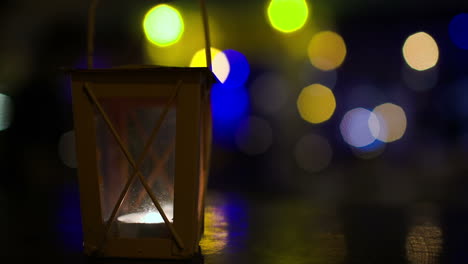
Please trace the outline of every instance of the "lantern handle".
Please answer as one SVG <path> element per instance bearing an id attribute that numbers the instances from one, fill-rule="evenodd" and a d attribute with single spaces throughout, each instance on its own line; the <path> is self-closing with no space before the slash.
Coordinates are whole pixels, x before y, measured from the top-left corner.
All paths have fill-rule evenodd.
<path id="1" fill-rule="evenodd" d="M 93 67 L 94 46 L 95 26 L 96 11 L 99 0 L 91 0 L 90 5 L 88 11 L 88 21 L 87 42 L 87 61 L 88 69 L 92 69 Z"/>
<path id="2" fill-rule="evenodd" d="M 87 63 L 88 69 L 92 69 L 94 61 L 94 47 L 95 27 L 96 11 L 100 0 L 91 0 L 90 5 L 88 11 L 88 21 L 87 44 Z M 206 65 L 210 70 L 212 66 L 211 60 L 212 56 L 211 55 L 211 48 L 209 28 L 208 15 L 205 0 L 200 0 L 200 9 L 202 17 L 204 33 L 205 43 Z"/>
<path id="3" fill-rule="evenodd" d="M 207 9 L 205 0 L 200 0 L 200 7 L 202 15 L 203 24 L 205 39 L 205 45 L 206 63 L 207 67 L 211 70 L 212 66 L 212 62 L 210 37 L 209 25 Z"/>

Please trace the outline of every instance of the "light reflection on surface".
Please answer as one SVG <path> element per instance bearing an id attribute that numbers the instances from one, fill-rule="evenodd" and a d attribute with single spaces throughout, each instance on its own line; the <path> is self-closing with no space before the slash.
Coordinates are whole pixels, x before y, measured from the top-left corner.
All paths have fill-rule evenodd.
<path id="1" fill-rule="evenodd" d="M 408 256 L 409 261 L 411 264 L 424 263 L 433 263 L 433 259 L 441 253 L 442 247 L 442 232 L 440 227 L 433 225 L 427 224 L 422 225 L 414 225 L 410 230 L 407 236 L 406 243 L 406 248 Z"/>
<path id="2" fill-rule="evenodd" d="M 228 222 L 226 216 L 223 205 L 219 206 L 207 206 L 205 209 L 205 225 L 204 234 L 200 244 L 203 254 L 214 254 L 218 253 L 223 250 L 226 246 L 228 241 L 229 236 L 228 231 Z"/>
<path id="3" fill-rule="evenodd" d="M 204 258 L 204 263 L 208 264 L 227 263 L 325 263 L 336 264 L 343 263 L 344 258 L 350 253 L 346 247 L 347 237 L 339 225 L 340 218 L 335 213 L 320 207 L 311 200 L 303 199 L 277 199 L 270 197 L 266 199 L 258 199 L 242 197 L 231 197 L 224 193 L 215 195 L 209 193 L 205 210 L 205 232 L 200 244 Z M 410 263 L 438 263 L 434 260 L 442 250 L 442 231 L 440 227 L 428 220 L 428 223 L 408 225 L 409 231 L 406 237 L 406 252 Z M 81 252 L 82 240 L 77 188 L 71 191 L 67 189 L 60 197 L 62 201 L 57 229 L 60 233 L 62 241 L 61 246 L 74 247 L 68 249 L 77 252 Z M 358 232 L 372 232 L 379 223 L 373 223 L 364 230 L 354 230 Z M 389 241 L 378 240 L 374 242 L 383 245 Z M 366 241 L 358 240 L 362 242 L 364 246 L 369 246 Z"/>

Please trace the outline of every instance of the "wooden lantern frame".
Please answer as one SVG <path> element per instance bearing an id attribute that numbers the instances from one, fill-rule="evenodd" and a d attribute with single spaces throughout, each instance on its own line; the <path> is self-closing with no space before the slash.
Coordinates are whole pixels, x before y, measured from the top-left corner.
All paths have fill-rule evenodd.
<path id="1" fill-rule="evenodd" d="M 75 125 L 82 219 L 84 238 L 84 250 L 87 255 L 106 257 L 177 259 L 189 258 L 199 253 L 199 242 L 203 233 L 204 211 L 204 195 L 207 183 L 211 142 L 211 113 L 209 99 L 210 86 L 216 80 L 210 69 L 211 61 L 207 16 L 204 1 L 200 0 L 204 23 L 207 66 L 198 68 L 145 66 L 125 68 L 99 69 L 92 69 L 93 53 L 94 18 L 97 0 L 93 0 L 89 9 L 88 70 L 71 70 L 74 120 Z M 173 222 L 169 221 L 157 199 L 141 172 L 140 167 L 150 151 L 150 146 L 157 136 L 158 131 L 171 107 L 175 107 L 177 113 L 175 143 L 174 210 Z M 137 157 L 132 157 L 115 126 L 99 101 L 107 98 L 116 98 L 153 99 L 166 102 L 161 115 L 157 120 L 142 153 Z M 110 236 L 109 232 L 123 201 L 126 197 L 129 187 L 135 180 L 139 180 L 161 215 L 170 234 L 170 238 L 127 238 Z M 133 172 L 127 180 L 108 221 L 104 220 L 102 210 L 100 177 L 97 150 L 97 134 L 96 115 L 100 115 L 120 148 Z"/>

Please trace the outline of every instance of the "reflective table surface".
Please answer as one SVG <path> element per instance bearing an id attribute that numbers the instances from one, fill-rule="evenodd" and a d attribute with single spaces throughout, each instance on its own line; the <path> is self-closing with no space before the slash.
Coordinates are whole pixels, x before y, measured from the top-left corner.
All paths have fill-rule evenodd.
<path id="1" fill-rule="evenodd" d="M 464 263 L 457 261 L 465 258 L 466 224 L 467 213 L 461 209 L 440 209 L 432 204 L 422 203 L 409 206 L 386 206 L 366 204 L 329 204 L 306 197 L 297 197 L 293 195 L 266 195 L 222 192 L 211 190 L 207 198 L 204 239 L 200 242 L 203 256 L 188 262 L 212 264 L 247 263 L 398 263 Z M 7 226 L 2 237 L 2 255 L 31 261 L 45 260 L 51 263 L 138 263 L 142 261 L 111 259 L 94 259 L 85 257 L 81 252 L 82 238 L 78 191 L 74 185 L 47 194 L 31 193 L 23 200 L 18 201 L 19 206 L 12 207 L 12 203 L 5 203 L 8 215 L 3 218 L 2 226 Z M 161 263 L 175 263 L 178 261 L 164 261 L 148 260 L 142 262 Z"/>

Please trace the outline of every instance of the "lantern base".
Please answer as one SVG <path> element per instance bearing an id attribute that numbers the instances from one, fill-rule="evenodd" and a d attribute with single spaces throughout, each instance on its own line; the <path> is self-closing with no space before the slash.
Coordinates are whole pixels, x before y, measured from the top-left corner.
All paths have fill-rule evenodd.
<path id="1" fill-rule="evenodd" d="M 94 263 L 94 261 L 99 261 L 99 263 L 107 263 L 108 260 L 111 264 L 120 263 L 138 263 L 138 261 L 147 261 L 151 259 L 156 260 L 178 260 L 186 262 L 186 261 L 190 261 L 190 263 L 203 263 L 204 257 L 201 252 L 200 246 L 195 247 L 197 250 L 193 252 L 178 252 L 175 245 L 169 239 L 142 239 L 123 238 L 115 240 L 111 240 L 109 244 L 101 251 L 97 251 L 96 248 L 84 243 L 85 253 L 86 257 L 90 259 L 89 263 Z"/>

